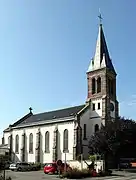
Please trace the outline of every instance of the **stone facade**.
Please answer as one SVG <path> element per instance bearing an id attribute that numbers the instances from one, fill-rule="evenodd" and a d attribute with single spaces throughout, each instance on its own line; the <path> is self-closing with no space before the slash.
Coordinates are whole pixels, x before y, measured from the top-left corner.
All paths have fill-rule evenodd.
<path id="1" fill-rule="evenodd" d="M 58 148 L 58 127 L 56 126 L 54 130 L 53 135 L 54 136 L 53 139 L 53 158 L 52 158 L 54 162 L 57 161 L 58 157 L 58 152 L 57 154 Z"/>
<path id="2" fill-rule="evenodd" d="M 21 151 L 20 155 L 21 157 L 20 158 L 23 163 L 25 160 L 25 142 L 26 136 L 24 131 L 21 138 L 22 143 L 21 141 L 21 146 L 20 151 Z"/>
<path id="3" fill-rule="evenodd" d="M 38 128 L 38 132 L 36 134 L 36 142 L 35 155 L 35 162 L 38 162 L 36 163 L 40 162 L 40 128 Z"/>

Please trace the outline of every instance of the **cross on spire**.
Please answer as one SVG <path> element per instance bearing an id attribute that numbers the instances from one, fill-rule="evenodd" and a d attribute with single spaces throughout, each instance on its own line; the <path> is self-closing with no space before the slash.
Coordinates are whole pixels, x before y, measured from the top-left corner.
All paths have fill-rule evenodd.
<path id="1" fill-rule="evenodd" d="M 33 109 L 31 107 L 30 106 L 29 110 L 31 114 Z"/>
<path id="2" fill-rule="evenodd" d="M 99 16 L 98 17 L 100 21 L 100 26 L 102 23 L 102 19 L 103 19 L 99 8 Z"/>

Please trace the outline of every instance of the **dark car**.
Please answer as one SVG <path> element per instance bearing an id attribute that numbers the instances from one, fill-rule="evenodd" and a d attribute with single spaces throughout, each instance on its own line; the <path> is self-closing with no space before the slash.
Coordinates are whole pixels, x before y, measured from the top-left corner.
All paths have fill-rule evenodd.
<path id="1" fill-rule="evenodd" d="M 131 164 L 129 160 L 121 160 L 119 164 L 119 168 L 122 169 L 124 169 L 131 168 Z"/>

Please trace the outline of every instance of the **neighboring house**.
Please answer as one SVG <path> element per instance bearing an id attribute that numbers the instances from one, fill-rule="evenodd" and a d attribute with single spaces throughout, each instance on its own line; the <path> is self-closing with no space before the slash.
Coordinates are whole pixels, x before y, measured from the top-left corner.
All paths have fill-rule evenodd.
<path id="1" fill-rule="evenodd" d="M 10 151 L 10 148 L 8 144 L 4 144 L 3 146 L 1 143 L 0 148 L 0 155 L 9 155 Z"/>
<path id="2" fill-rule="evenodd" d="M 87 73 L 88 89 L 88 93 L 87 98 L 85 104 L 78 106 L 37 114 L 33 114 L 31 107 L 29 113 L 13 124 L 4 130 L 4 143 L 9 145 L 12 156 L 12 160 L 15 161 L 39 162 L 43 163 L 55 161 L 58 159 L 64 160 L 66 155 L 66 160 L 72 160 L 76 159 L 81 152 L 86 159 L 88 156 L 88 143 L 89 137 L 103 125 L 109 120 L 115 119 L 118 115 L 118 102 L 116 98 L 116 73 L 109 55 L 103 31 L 102 24 L 100 24 L 99 29 L 98 37 L 96 46 L 95 55 L 90 64 Z"/>

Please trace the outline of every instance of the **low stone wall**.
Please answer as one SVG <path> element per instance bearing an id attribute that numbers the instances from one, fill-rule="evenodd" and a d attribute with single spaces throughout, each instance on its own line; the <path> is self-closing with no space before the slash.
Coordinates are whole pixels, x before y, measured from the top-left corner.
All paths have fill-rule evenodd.
<path id="1" fill-rule="evenodd" d="M 87 169 L 87 163 L 89 165 L 93 162 L 90 160 L 86 160 L 86 164 L 85 161 L 80 162 L 78 161 L 67 161 L 67 163 L 71 166 L 69 167 L 80 169 Z M 96 171 L 98 172 L 100 170 L 104 170 L 104 161 L 102 160 L 98 160 L 100 161 L 95 161 L 96 166 L 95 167 Z"/>

